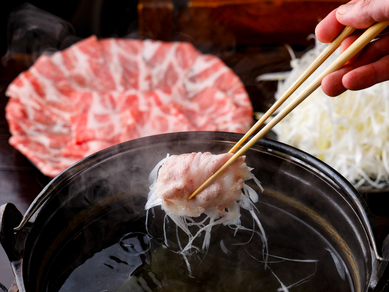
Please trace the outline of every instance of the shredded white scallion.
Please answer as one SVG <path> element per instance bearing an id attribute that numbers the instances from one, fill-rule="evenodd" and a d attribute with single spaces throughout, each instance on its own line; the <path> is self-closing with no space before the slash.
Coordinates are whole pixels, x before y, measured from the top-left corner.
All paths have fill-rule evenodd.
<path id="1" fill-rule="evenodd" d="M 327 96 L 320 87 L 309 97 L 278 124 L 274 129 L 280 141 L 292 145 L 317 157 L 338 171 L 358 189 L 381 189 L 389 186 L 389 164 L 388 160 L 389 144 L 389 82 L 384 82 L 363 90 L 357 91 L 347 91 L 336 98 Z M 300 59 L 295 59 L 291 61 L 292 70 L 283 81 L 279 81 L 276 98 L 279 98 L 316 58 L 327 45 L 316 41 L 316 47 L 304 54 Z M 292 101 L 319 73 L 340 55 L 338 50 L 288 99 Z"/>
<path id="2" fill-rule="evenodd" d="M 149 180 L 151 184 L 145 208 L 147 212 L 146 221 L 146 228 L 148 228 L 148 214 L 154 207 L 159 206 L 165 211 L 164 224 L 163 222 L 164 243 L 166 247 L 171 247 L 167 235 L 167 227 L 170 220 L 175 224 L 176 230 L 176 243 L 179 247 L 178 251 L 171 250 L 183 256 L 189 272 L 191 276 L 191 267 L 188 258 L 192 253 L 207 254 L 210 245 L 212 228 L 218 225 L 225 225 L 235 230 L 235 235 L 239 230 L 252 232 L 260 235 L 263 245 L 262 247 L 265 263 L 267 258 L 267 240 L 264 229 L 258 217 L 259 211 L 254 204 L 258 201 L 258 195 L 256 191 L 247 184 L 243 183 L 243 188 L 239 199 L 228 204 L 223 212 L 215 206 L 207 209 L 203 212 L 205 216 L 202 218 L 194 218 L 189 215 L 181 215 L 174 214 L 163 208 L 162 203 L 162 198 L 156 194 L 157 185 L 158 171 L 169 157 L 169 153 L 166 158 L 162 159 L 154 168 L 150 173 Z M 248 211 L 254 221 L 252 227 L 244 227 L 241 223 L 241 209 Z M 260 181 L 251 172 L 252 168 L 246 166 L 249 174 L 248 180 L 252 179 L 261 191 L 263 191 Z M 178 234 L 181 229 L 187 237 L 182 239 Z M 199 245 L 199 237 L 202 241 Z"/>

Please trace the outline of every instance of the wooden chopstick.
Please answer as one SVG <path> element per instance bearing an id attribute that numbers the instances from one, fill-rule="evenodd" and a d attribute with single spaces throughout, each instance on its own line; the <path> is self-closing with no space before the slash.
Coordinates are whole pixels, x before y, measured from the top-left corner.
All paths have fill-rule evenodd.
<path id="1" fill-rule="evenodd" d="M 329 56 L 338 48 L 343 41 L 355 31 L 355 28 L 345 27 L 342 32 L 338 35 L 336 39 L 328 45 L 325 49 L 294 83 L 290 87 L 272 106 L 269 110 L 264 113 L 264 114 L 246 134 L 239 140 L 229 152 L 230 153 L 234 153 L 254 132 L 278 109 L 295 91 Z"/>
<path id="2" fill-rule="evenodd" d="M 324 77 L 340 68 L 352 58 L 383 30 L 389 25 L 389 21 L 374 24 L 369 28 L 355 41 L 331 64 L 298 96 L 282 110 L 248 142 L 237 152 L 220 168 L 199 187 L 189 198 L 190 200 L 199 193 L 222 172 L 251 147 L 261 138 L 265 136 L 273 127 L 287 115 L 320 86 Z M 242 140 L 244 141 L 236 147 L 234 147 L 228 152 L 232 153 L 260 126 L 256 125 L 261 121 L 259 121 L 247 132 L 245 140 L 242 138 L 238 143 Z M 314 72 L 307 72 L 308 76 L 303 72 L 304 77 L 299 79 L 304 79 L 303 81 L 295 82 L 288 91 L 294 92 L 299 85 L 310 75 Z M 283 101 L 278 104 L 277 108 L 289 97 L 286 93 Z M 265 120 L 273 113 L 267 114 L 267 111 L 263 117 L 267 116 Z M 346 29 L 348 34 L 350 30 L 352 34 L 352 29 Z M 312 68 L 317 68 L 320 64 L 316 66 L 316 63 Z M 335 51 L 336 47 L 327 57 Z M 270 110 L 276 111 L 272 107 Z M 252 129 L 256 126 L 255 130 Z"/>

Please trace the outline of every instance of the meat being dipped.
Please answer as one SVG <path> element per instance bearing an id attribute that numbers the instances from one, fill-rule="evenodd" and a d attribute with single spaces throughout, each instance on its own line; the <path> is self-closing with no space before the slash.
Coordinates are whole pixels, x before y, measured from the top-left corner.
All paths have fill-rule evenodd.
<path id="1" fill-rule="evenodd" d="M 151 184 L 145 209 L 148 210 L 159 205 L 165 212 L 165 222 L 169 218 L 188 236 L 188 240 L 184 243 L 177 237 L 180 248 L 179 252 L 185 257 L 195 252 L 206 253 L 210 244 L 212 227 L 222 224 L 234 229 L 235 231 L 244 230 L 258 233 L 262 238 L 264 249 L 267 249 L 265 233 L 257 214 L 259 213 L 254 203 L 258 201 L 258 193 L 244 181 L 253 180 L 259 189 L 263 190 L 260 183 L 245 162 L 245 157 L 240 157 L 224 171 L 205 189 L 193 198 L 189 199 L 190 195 L 209 177 L 221 167 L 233 154 L 227 153 L 215 155 L 208 152 L 202 152 L 168 156 L 157 164 L 150 174 L 150 180 Z M 247 210 L 253 218 L 254 226 L 248 227 L 242 226 L 240 219 L 240 208 Z M 203 238 L 201 246 L 194 243 L 195 239 L 199 237 Z M 165 232 L 165 245 L 169 247 Z"/>

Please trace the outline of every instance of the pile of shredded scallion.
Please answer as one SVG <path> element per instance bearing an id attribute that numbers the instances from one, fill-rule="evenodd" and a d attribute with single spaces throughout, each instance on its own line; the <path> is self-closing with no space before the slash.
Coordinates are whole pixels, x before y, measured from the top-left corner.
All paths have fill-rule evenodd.
<path id="1" fill-rule="evenodd" d="M 389 82 L 384 82 L 364 90 L 358 91 L 347 91 L 336 98 L 328 96 L 319 88 L 274 128 L 279 141 L 292 145 L 317 157 L 337 170 L 358 189 L 381 189 L 389 187 Z M 316 41 L 316 46 L 298 59 L 292 55 L 293 60 L 291 62 L 292 70 L 279 84 L 276 95 L 276 99 L 288 89 L 291 84 L 296 80 L 324 49 L 325 45 Z M 305 88 L 307 84 L 317 76 L 322 70 L 318 69 L 289 99 L 290 100 Z M 258 80 L 281 79 L 285 74 L 280 73 L 263 76 L 259 76 Z M 320 68 L 324 68 L 340 54 L 338 50 Z"/>

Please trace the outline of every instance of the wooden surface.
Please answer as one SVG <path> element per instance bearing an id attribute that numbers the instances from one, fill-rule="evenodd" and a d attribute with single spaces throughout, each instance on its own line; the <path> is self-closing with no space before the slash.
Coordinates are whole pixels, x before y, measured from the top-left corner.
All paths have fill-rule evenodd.
<path id="1" fill-rule="evenodd" d="M 349 1 L 346 0 L 290 0 L 286 1 L 280 0 L 213 0 L 209 1 L 199 0 L 189 0 L 186 5 L 177 5 L 181 1 L 165 0 L 140 0 L 138 7 L 140 36 L 144 38 L 152 38 L 166 40 L 172 40 L 189 41 L 197 45 L 234 46 L 238 44 L 243 45 L 286 44 L 295 45 L 307 45 L 310 41 L 306 38 L 313 33 L 318 21 L 340 5 Z"/>

